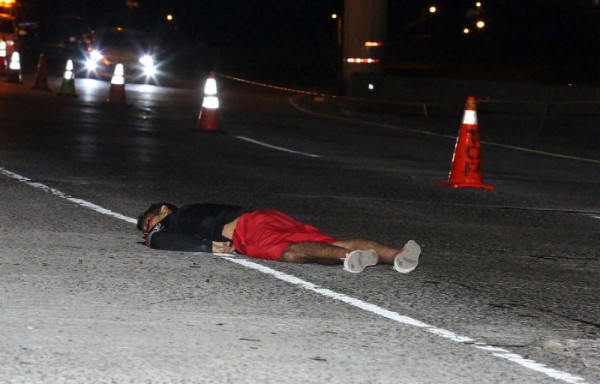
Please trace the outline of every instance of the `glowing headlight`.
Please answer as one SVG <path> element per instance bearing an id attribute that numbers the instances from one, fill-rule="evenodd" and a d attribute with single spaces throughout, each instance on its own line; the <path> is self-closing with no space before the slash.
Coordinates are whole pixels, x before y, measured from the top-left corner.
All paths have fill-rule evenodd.
<path id="1" fill-rule="evenodd" d="M 97 63 L 93 58 L 92 60 L 91 58 L 86 61 L 86 67 L 88 71 L 95 71 L 96 69 Z"/>
<path id="2" fill-rule="evenodd" d="M 143 65 L 144 69 L 144 74 L 148 77 L 153 77 L 156 73 L 156 68 L 154 64 L 154 59 L 149 55 L 145 55 L 139 59 L 139 62 Z"/>
<path id="3" fill-rule="evenodd" d="M 144 67 L 144 71 L 146 76 L 151 77 L 155 76 L 156 72 L 156 68 L 152 65 L 150 66 L 146 66 Z"/>
<path id="4" fill-rule="evenodd" d="M 92 52 L 91 50 L 90 56 L 91 60 L 98 61 L 102 60 L 103 59 L 103 55 L 98 51 L 97 50 L 93 50 Z"/>
<path id="5" fill-rule="evenodd" d="M 154 66 L 154 62 L 153 58 L 149 55 L 145 55 L 139 59 L 139 62 L 146 67 L 152 67 Z"/>

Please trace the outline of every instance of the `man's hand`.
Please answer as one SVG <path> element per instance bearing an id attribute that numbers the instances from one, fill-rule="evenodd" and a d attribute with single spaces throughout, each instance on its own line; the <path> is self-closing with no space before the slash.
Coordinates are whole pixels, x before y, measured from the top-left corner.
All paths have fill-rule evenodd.
<path id="1" fill-rule="evenodd" d="M 214 242 L 213 240 L 212 245 L 212 252 L 215 253 L 231 253 L 236 250 L 235 249 L 231 242 Z"/>

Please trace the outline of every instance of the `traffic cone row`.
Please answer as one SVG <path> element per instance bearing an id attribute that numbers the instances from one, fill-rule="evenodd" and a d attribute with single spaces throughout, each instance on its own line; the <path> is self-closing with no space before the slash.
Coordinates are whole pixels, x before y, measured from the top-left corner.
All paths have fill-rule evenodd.
<path id="1" fill-rule="evenodd" d="M 7 74 L 7 82 L 22 83 L 22 78 L 19 52 L 14 52 L 11 57 L 10 63 L 7 71 L 5 65 L 6 43 L 0 40 L 0 75 Z M 125 104 L 125 89 L 124 68 L 122 64 L 117 64 L 114 75 L 111 81 L 111 86 L 108 99 L 108 103 L 119 104 Z M 58 94 L 68 96 L 78 96 L 76 91 L 75 82 L 75 74 L 73 61 L 69 59 L 66 64 L 60 89 Z M 50 90 L 48 86 L 48 70 L 47 61 L 43 52 L 40 56 L 34 82 L 32 89 L 37 90 Z"/>
<path id="2" fill-rule="evenodd" d="M 448 181 L 437 183 L 440 186 L 456 188 L 467 187 L 486 189 L 493 190 L 494 186 L 483 184 L 483 177 L 481 163 L 481 146 L 477 118 L 475 97 L 468 97 L 465 108 L 462 123 L 456 143 L 450 171 Z"/>
<path id="3" fill-rule="evenodd" d="M 219 129 L 219 119 L 218 115 L 219 103 L 215 73 L 211 71 L 206 80 L 204 87 L 204 95 L 200 112 L 198 118 L 197 129 L 203 131 L 215 131 Z M 111 85 L 108 98 L 108 102 L 112 104 L 126 104 L 124 69 L 123 64 L 117 64 L 111 81 Z M 61 95 L 77 97 L 75 82 L 75 75 L 73 61 L 69 59 L 66 64 L 61 86 L 58 94 Z M 48 71 L 47 62 L 43 52 L 40 56 L 37 68 L 35 80 L 32 89 L 48 91 Z M 14 52 L 12 56 L 7 74 L 7 82 L 21 83 L 22 79 L 19 52 Z M 6 43 L 0 40 L 0 75 L 5 67 Z"/>
<path id="4" fill-rule="evenodd" d="M 206 80 L 204 87 L 204 95 L 200 112 L 198 118 L 197 129 L 203 131 L 215 131 L 219 129 L 219 119 L 218 115 L 219 103 L 215 73 L 211 71 Z M 126 104 L 124 68 L 120 63 L 115 66 L 114 74 L 111 80 L 111 84 L 108 98 L 108 102 L 112 104 Z M 77 97 L 75 82 L 75 75 L 73 61 L 69 59 L 66 64 L 59 95 L 72 96 Z M 39 60 L 36 73 L 35 82 L 31 89 L 49 91 L 48 82 L 48 73 L 47 62 L 44 54 L 41 54 Z M 19 53 L 15 52 L 12 57 L 7 75 L 7 81 L 22 83 Z M 2 68 L 2 41 L 0 41 L 0 71 Z"/>
<path id="5" fill-rule="evenodd" d="M 494 190 L 494 186 L 484 184 L 481 163 L 481 146 L 476 109 L 476 102 L 474 97 L 468 97 L 465 106 L 462 122 L 454 149 L 448 181 L 436 183 L 439 186 L 457 188 L 467 187 Z M 197 129 L 203 131 L 215 131 L 219 129 L 219 120 L 218 116 L 219 102 L 215 73 L 211 71 L 206 80 L 204 87 L 204 95 L 198 119 Z M 108 101 L 112 104 L 126 104 L 125 88 L 124 68 L 122 64 L 117 64 L 112 78 Z M 68 60 L 63 78 L 60 94 L 76 96 L 74 69 L 72 60 Z M 34 89 L 48 90 L 47 81 L 47 66 L 43 53 L 39 60 Z M 21 83 L 20 61 L 18 52 L 13 52 L 7 74 L 7 81 Z M 0 74 L 2 69 L 2 41 L 0 41 Z"/>
<path id="6" fill-rule="evenodd" d="M 204 88 L 204 95 L 200 112 L 198 118 L 197 129 L 204 131 L 215 131 L 219 129 L 219 120 L 218 116 L 219 100 L 217 93 L 217 85 L 215 77 L 215 73 L 211 71 L 206 80 Z M 108 102 L 112 104 L 126 104 L 124 69 L 123 64 L 117 64 L 111 81 L 111 85 L 109 93 Z M 69 59 L 66 64 L 64 73 L 59 92 L 59 95 L 73 96 L 77 96 L 75 84 L 75 75 L 73 61 Z M 40 56 L 37 68 L 35 80 L 32 89 L 48 91 L 48 71 L 47 62 L 43 52 Z M 7 74 L 7 82 L 21 83 L 22 79 L 19 52 L 14 52 L 12 56 Z M 0 75 L 5 67 L 6 43 L 0 40 Z"/>

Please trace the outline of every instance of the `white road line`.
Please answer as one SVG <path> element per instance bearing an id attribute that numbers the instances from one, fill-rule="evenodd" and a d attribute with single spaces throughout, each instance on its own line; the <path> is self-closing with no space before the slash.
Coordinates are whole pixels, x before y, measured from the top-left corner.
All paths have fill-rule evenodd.
<path id="1" fill-rule="evenodd" d="M 584 378 L 551 368 L 532 360 L 526 358 L 502 348 L 494 347 L 467 337 L 461 336 L 453 332 L 433 326 L 412 318 L 337 292 L 319 286 L 291 275 L 281 272 L 245 259 L 237 259 L 228 254 L 215 254 L 224 259 L 255 270 L 329 298 L 343 302 L 363 310 L 402 324 L 419 328 L 433 334 L 457 343 L 472 345 L 478 349 L 489 352 L 494 356 L 510 361 L 528 369 L 538 372 L 555 379 L 571 384 L 586 384 Z M 9 171 L 0 166 L 0 173 L 10 178 L 72 202 L 83 207 L 88 208 L 102 214 L 123 220 L 129 223 L 136 224 L 136 219 L 119 214 L 84 200 L 74 198 L 60 191 Z"/>
<path id="2" fill-rule="evenodd" d="M 277 150 L 290 153 L 316 158 L 320 158 L 321 156 L 319 155 L 303 152 L 293 150 L 282 147 L 277 146 L 266 143 L 243 136 L 235 136 L 236 138 L 252 143 L 268 148 Z"/>
<path id="3" fill-rule="evenodd" d="M 377 126 L 394 130 L 398 130 L 418 133 L 424 135 L 442 137 L 456 140 L 456 136 L 447 135 L 418 129 L 394 126 L 394 125 L 379 123 L 353 118 L 352 119 L 328 114 L 315 112 L 302 107 L 296 102 L 295 97 L 287 99 L 291 105 L 298 110 L 304 113 L 318 117 L 349 122 L 365 125 Z M 481 140 L 482 145 L 483 144 L 529 153 L 545 156 L 600 164 L 600 160 L 559 154 L 504 144 Z M 595 219 L 600 219 L 600 216 L 589 215 Z"/>
<path id="4" fill-rule="evenodd" d="M 494 356 L 510 361 L 528 369 L 544 374 L 552 378 L 571 384 L 584 384 L 586 383 L 584 378 L 551 368 L 545 365 L 529 359 L 502 348 L 494 347 L 467 337 L 461 336 L 453 332 L 433 326 L 412 318 L 363 301 L 319 286 L 291 275 L 287 274 L 253 262 L 246 259 L 238 259 L 226 254 L 216 254 L 224 259 L 244 266 L 274 277 L 281 280 L 332 299 L 338 300 L 366 311 L 402 324 L 419 328 L 438 336 L 459 343 L 473 345 L 475 348 L 489 352 Z"/>
<path id="5" fill-rule="evenodd" d="M 390 129 L 417 133 L 424 135 L 448 138 L 456 141 L 456 136 L 444 134 L 423 130 L 411 128 L 401 127 L 393 125 L 381 123 L 377 123 L 365 120 L 361 120 L 354 118 L 349 118 L 322 113 L 314 112 L 306 108 L 301 107 L 293 98 L 289 98 L 288 100 L 293 107 L 302 112 L 311 115 L 336 120 L 349 122 L 364 125 L 376 126 Z M 555 153 L 532 149 L 500 143 L 481 140 L 482 144 L 529 153 L 552 157 L 586 162 L 600 164 L 600 160 L 559 154 Z"/>
<path id="6" fill-rule="evenodd" d="M 35 188 L 42 190 L 81 206 L 95 211 L 102 214 L 126 221 L 130 223 L 136 224 L 137 220 L 120 214 L 109 210 L 84 200 L 72 197 L 60 191 L 40 183 L 34 182 L 27 178 L 14 173 L 0 167 L 0 173 L 10 178 L 21 182 Z"/>

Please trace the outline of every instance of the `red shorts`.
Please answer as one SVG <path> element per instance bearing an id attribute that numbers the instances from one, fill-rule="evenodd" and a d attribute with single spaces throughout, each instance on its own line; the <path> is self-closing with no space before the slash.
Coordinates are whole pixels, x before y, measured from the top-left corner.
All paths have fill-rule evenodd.
<path id="1" fill-rule="evenodd" d="M 233 235 L 233 244 L 238 252 L 242 253 L 249 257 L 274 260 L 279 260 L 282 253 L 286 248 L 295 243 L 304 242 L 318 242 L 330 244 L 334 243 L 336 239 L 326 235 L 316 228 L 310 225 L 304 224 L 287 215 L 275 210 L 256 210 L 242 215 L 239 219 Z"/>

